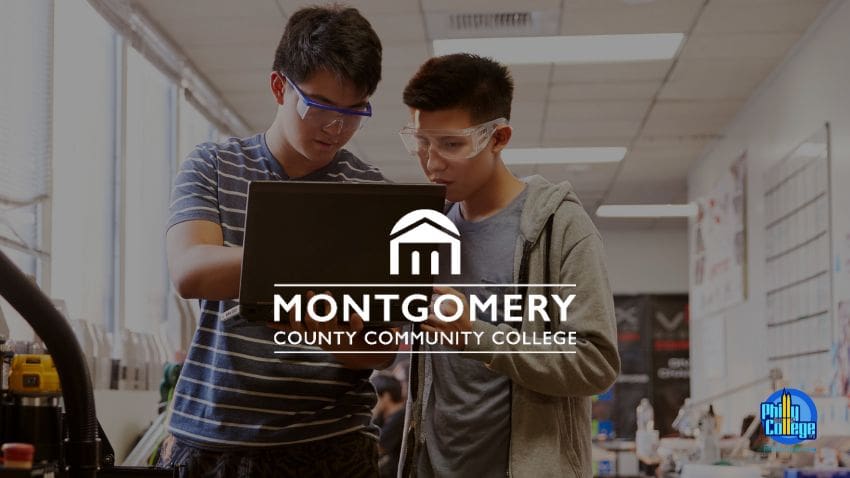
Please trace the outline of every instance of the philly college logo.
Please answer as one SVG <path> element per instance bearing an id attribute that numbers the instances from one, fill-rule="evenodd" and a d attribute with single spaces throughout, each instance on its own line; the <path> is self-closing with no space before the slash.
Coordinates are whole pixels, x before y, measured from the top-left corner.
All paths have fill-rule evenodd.
<path id="1" fill-rule="evenodd" d="M 778 390 L 769 396 L 765 402 L 761 403 L 760 414 L 762 425 L 766 435 L 779 443 L 786 445 L 795 445 L 806 440 L 814 440 L 817 436 L 817 411 L 814 403 L 808 395 L 801 390 L 789 388 Z"/>

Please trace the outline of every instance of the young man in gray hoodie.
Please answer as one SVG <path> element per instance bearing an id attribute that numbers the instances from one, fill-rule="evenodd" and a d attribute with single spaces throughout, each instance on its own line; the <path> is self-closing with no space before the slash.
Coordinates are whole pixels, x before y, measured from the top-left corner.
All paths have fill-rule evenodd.
<path id="1" fill-rule="evenodd" d="M 447 323 L 433 315 L 420 328 L 432 332 L 479 332 L 481 338 L 450 346 L 430 346 L 429 353 L 413 356 L 405 435 L 399 476 L 476 477 L 506 476 L 527 477 L 591 477 L 591 397 L 610 388 L 620 369 L 612 293 L 608 283 L 601 238 L 568 182 L 555 185 L 538 176 L 518 180 L 505 166 L 500 155 L 511 139 L 510 115 L 513 83 L 508 69 L 494 61 L 469 54 L 455 54 L 430 59 L 421 66 L 404 91 L 404 103 L 410 108 L 412 124 L 400 132 L 408 151 L 417 157 L 428 180 L 447 186 L 448 216 L 461 232 L 461 276 L 451 281 L 468 285 L 462 288 L 435 287 L 436 294 L 455 294 L 465 309 L 459 319 Z M 568 320 L 561 322 L 555 302 L 546 309 L 553 321 L 530 320 L 526 310 L 520 323 L 505 321 L 503 297 L 509 293 L 566 297 L 576 295 L 568 308 Z M 498 296 L 497 320 L 470 320 L 468 296 Z M 503 339 L 509 331 L 531 337 L 572 331 L 576 334 L 574 343 L 510 344 Z M 445 315 L 458 311 L 450 306 Z"/>

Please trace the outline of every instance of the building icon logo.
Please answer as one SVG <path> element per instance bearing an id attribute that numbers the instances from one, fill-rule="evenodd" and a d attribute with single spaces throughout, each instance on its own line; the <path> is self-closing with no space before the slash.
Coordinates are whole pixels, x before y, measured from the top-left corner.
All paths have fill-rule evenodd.
<path id="1" fill-rule="evenodd" d="M 455 225 L 444 215 L 437 211 L 428 209 L 420 209 L 408 213 L 396 222 L 390 233 L 390 275 L 400 275 L 400 246 L 404 244 L 423 245 L 427 244 L 439 246 L 450 245 L 450 275 L 460 275 L 460 235 Z M 440 274 L 440 254 L 439 250 L 432 250 L 428 258 L 430 265 L 430 275 L 436 275 Z M 410 252 L 410 271 L 412 275 L 420 275 L 421 256 L 420 251 L 414 250 Z"/>
<path id="2" fill-rule="evenodd" d="M 806 393 L 796 389 L 782 389 L 775 392 L 769 396 L 765 402 L 761 403 L 760 416 L 765 435 L 784 445 L 794 445 L 806 440 L 814 440 L 817 436 L 817 411 L 813 401 Z"/>

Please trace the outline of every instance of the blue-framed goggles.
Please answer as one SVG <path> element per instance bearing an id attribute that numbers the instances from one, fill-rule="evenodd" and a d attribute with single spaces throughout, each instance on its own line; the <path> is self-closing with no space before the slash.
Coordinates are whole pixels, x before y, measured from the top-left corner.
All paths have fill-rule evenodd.
<path id="1" fill-rule="evenodd" d="M 372 115 L 371 104 L 367 102 L 363 109 L 353 109 L 337 107 L 320 103 L 310 98 L 292 81 L 286 76 L 286 81 L 296 92 L 299 98 L 296 109 L 302 120 L 319 128 L 326 129 L 335 125 L 340 133 L 356 131 L 363 127 Z"/>

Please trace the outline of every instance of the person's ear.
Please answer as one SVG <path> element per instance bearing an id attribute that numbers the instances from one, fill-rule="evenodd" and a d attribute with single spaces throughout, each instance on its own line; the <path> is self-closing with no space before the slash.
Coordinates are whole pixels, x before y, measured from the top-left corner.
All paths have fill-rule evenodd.
<path id="1" fill-rule="evenodd" d="M 493 153 L 500 153 L 508 144 L 511 138 L 512 134 L 512 127 L 509 125 L 505 125 L 497 128 L 493 135 Z"/>
<path id="2" fill-rule="evenodd" d="M 273 95 L 278 105 L 283 105 L 284 101 L 284 96 L 286 84 L 286 80 L 284 76 L 277 71 L 273 71 L 270 75 L 270 88 Z"/>

